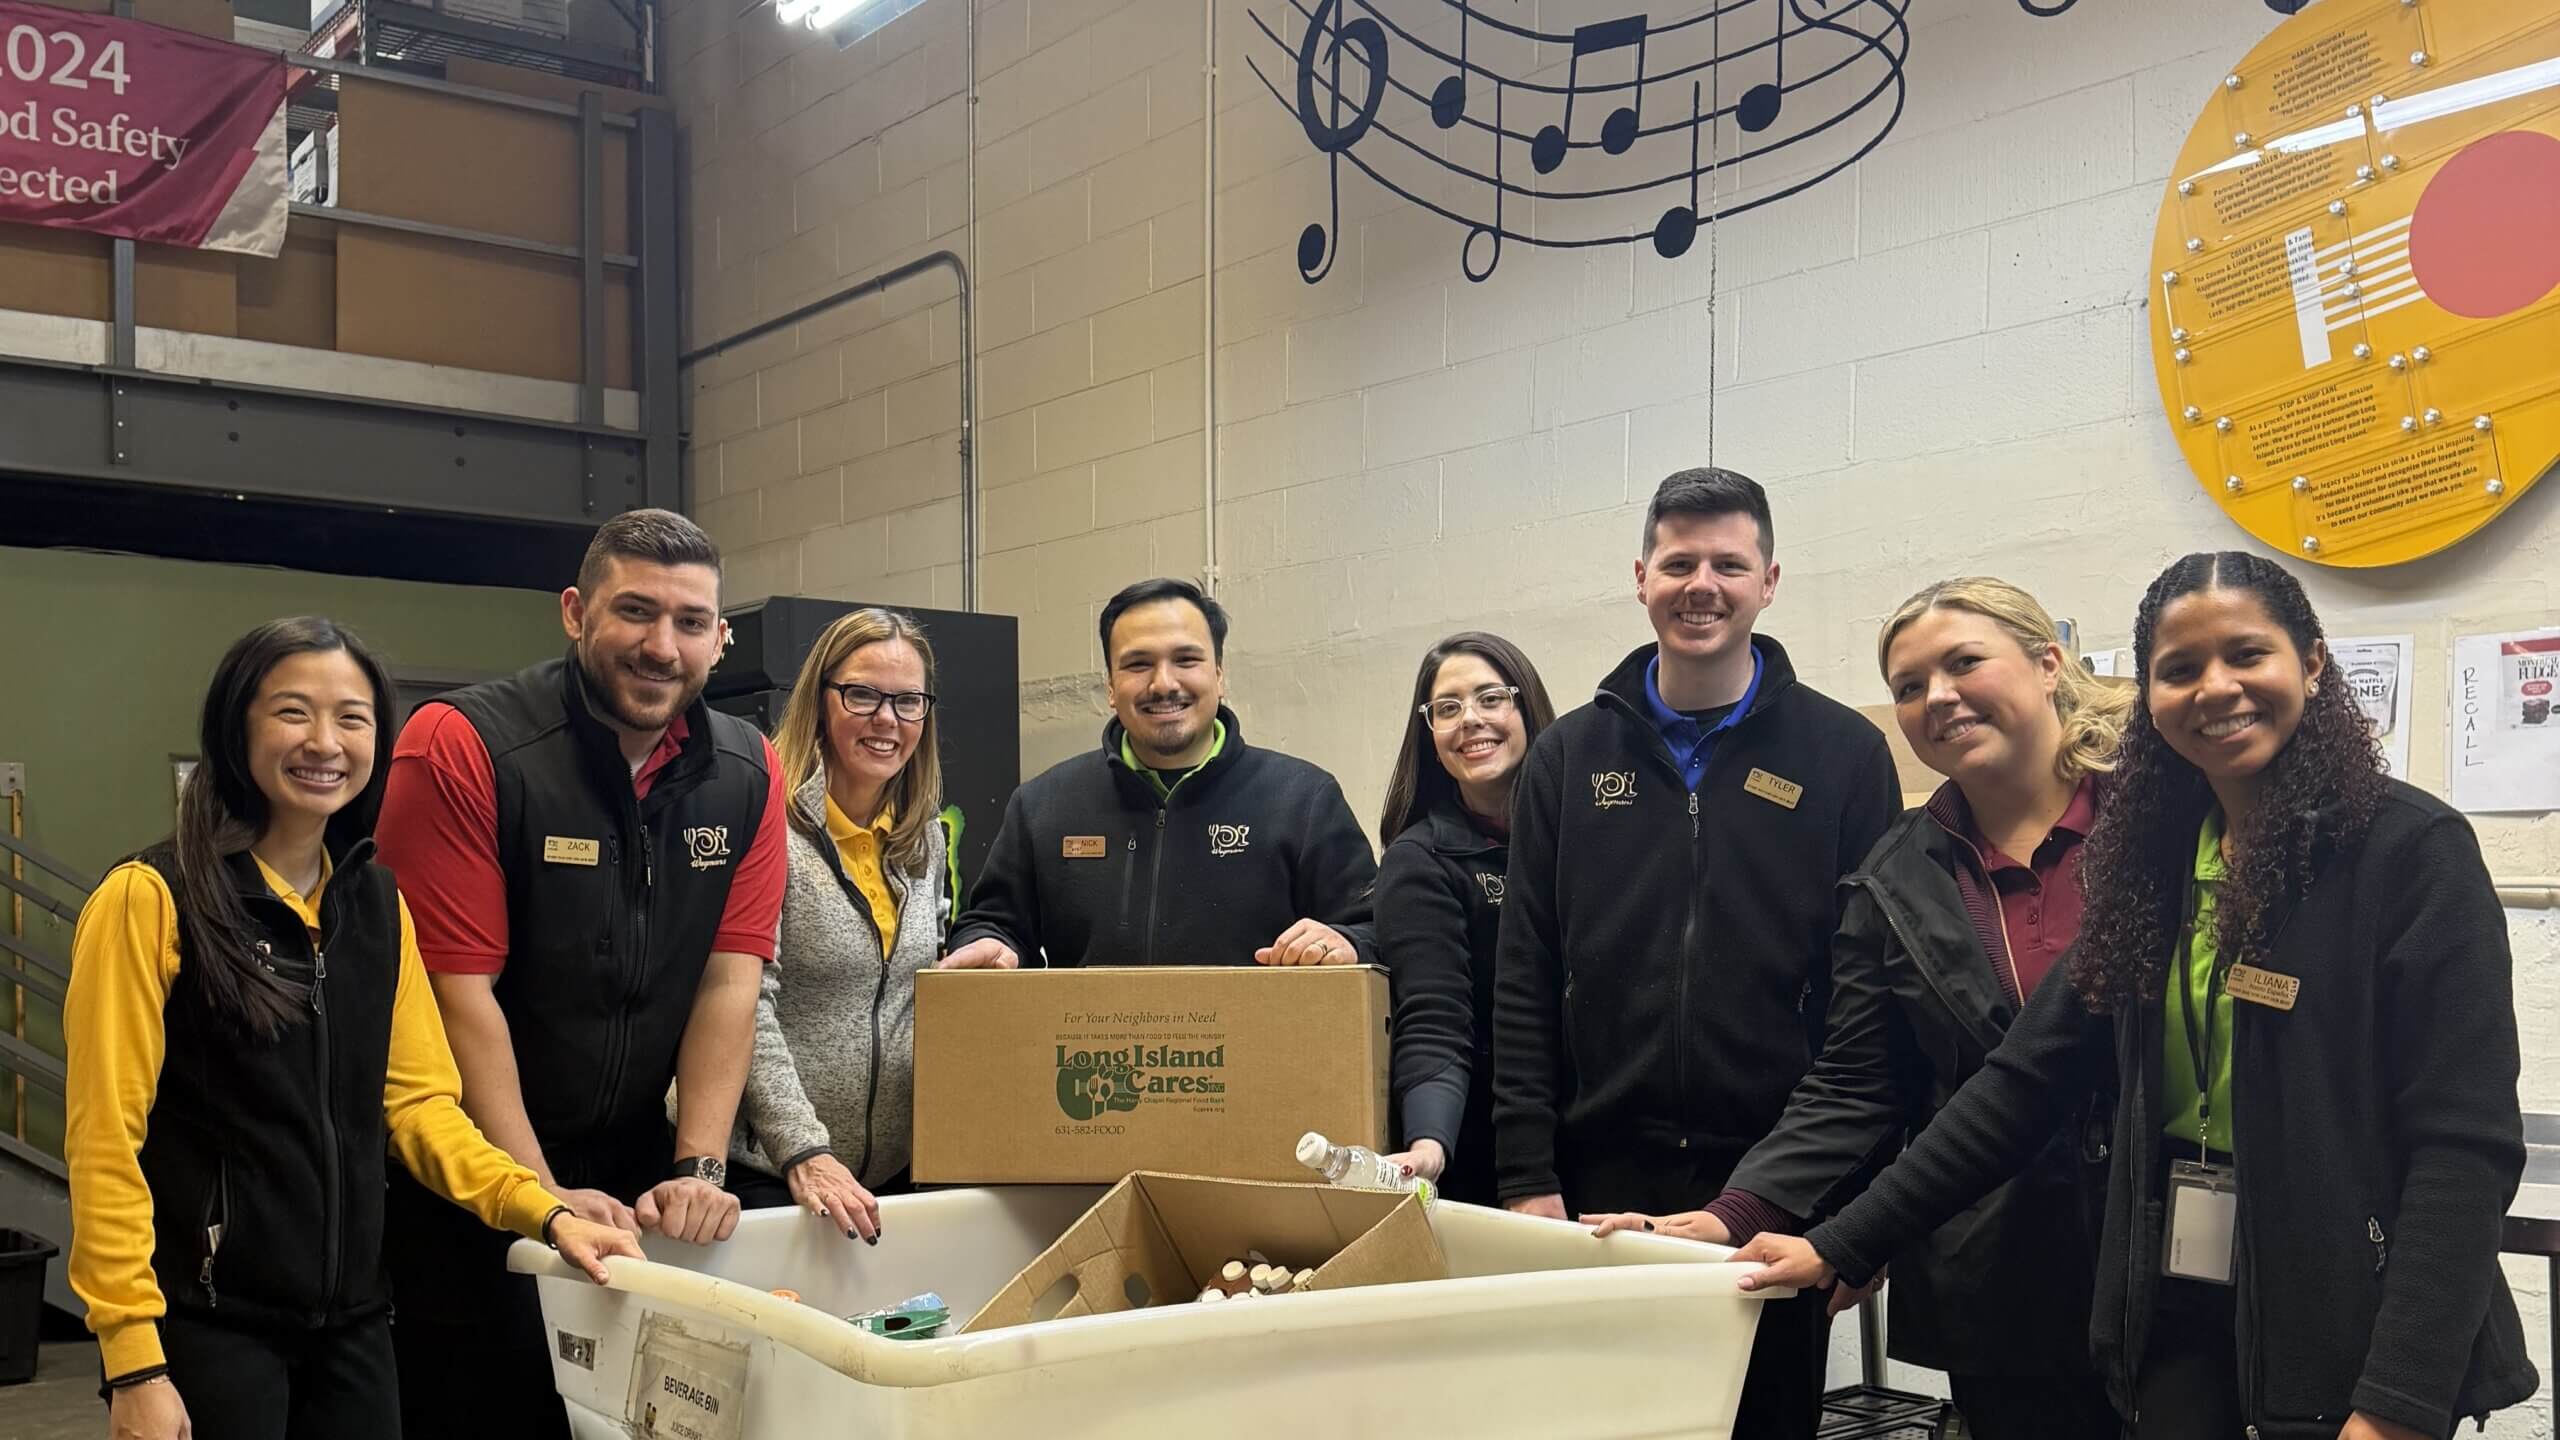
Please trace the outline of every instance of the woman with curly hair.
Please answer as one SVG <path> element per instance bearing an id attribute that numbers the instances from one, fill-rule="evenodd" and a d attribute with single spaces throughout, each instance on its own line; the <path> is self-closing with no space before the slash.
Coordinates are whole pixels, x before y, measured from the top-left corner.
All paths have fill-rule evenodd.
<path id="1" fill-rule="evenodd" d="M 1923 763 L 1948 778 L 1926 804 L 1904 813 L 1845 881 L 1822 1054 L 1796 1087 L 1783 1116 L 1703 1210 L 1668 1216 L 1587 1216 L 1602 1234 L 1635 1227 L 1724 1245 L 1744 1242 L 1764 1230 L 1793 1235 L 1858 1193 L 1884 1155 L 1921 1130 L 1986 1059 L 2032 995 L 2051 983 L 2082 922 L 2080 869 L 2132 707 L 2132 695 L 2073 664 L 2046 609 L 2021 588 L 1992 577 L 1965 577 L 1936 582 L 1908 598 L 1881 627 L 1876 654 L 1901 731 Z M 2119 1425 L 2084 1345 L 2094 1248 L 2087 1204 L 2103 1173 L 2106 1097 L 2092 1095 L 2056 1125 L 2022 1172 L 1895 1256 L 1890 1353 L 1903 1362 L 1943 1370 L 1973 1440 L 2030 1440 L 2112 1434 Z M 1859 1298 L 1844 1288 L 1831 1302 L 1835 1314 Z"/>
<path id="2" fill-rule="evenodd" d="M 2117 778 L 2082 862 L 2087 913 L 2063 983 L 2043 986 L 1986 1064 L 1864 1196 L 1802 1239 L 1762 1234 L 1739 1257 L 1764 1262 L 1744 1288 L 1868 1280 L 1883 1260 L 2022 1167 L 2078 1099 L 2113 1085 L 2118 1094 L 2091 1329 L 2092 1353 L 2135 1440 L 2392 1440 L 2448 1436 L 2455 1424 L 2528 1399 L 2538 1383 L 2496 1257 L 2500 1225 L 2525 1160 L 2516 1090 L 2519 1060 L 2505 923 L 2468 822 L 2437 799 L 2387 776 L 2372 735 L 2330 669 L 2320 624 L 2295 578 L 2262 558 L 2231 552 L 2182 558 L 2151 584 L 2135 625 L 2140 692 Z"/>

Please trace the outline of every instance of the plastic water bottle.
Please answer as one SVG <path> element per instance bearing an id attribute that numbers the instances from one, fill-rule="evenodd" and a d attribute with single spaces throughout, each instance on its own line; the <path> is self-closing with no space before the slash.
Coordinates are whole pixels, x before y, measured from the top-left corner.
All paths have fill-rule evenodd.
<path id="1" fill-rule="evenodd" d="M 1430 1181 L 1417 1175 L 1411 1176 L 1367 1147 L 1358 1145 L 1336 1146 L 1320 1133 L 1310 1131 L 1301 1138 L 1295 1153 L 1299 1162 L 1322 1175 L 1330 1183 L 1344 1187 L 1419 1194 L 1426 1209 L 1436 1201 L 1436 1190 Z"/>

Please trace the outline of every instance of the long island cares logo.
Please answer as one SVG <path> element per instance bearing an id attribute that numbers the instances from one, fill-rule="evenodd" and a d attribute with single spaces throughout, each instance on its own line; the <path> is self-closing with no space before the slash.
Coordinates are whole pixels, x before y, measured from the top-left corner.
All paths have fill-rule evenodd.
<path id="1" fill-rule="evenodd" d="M 1135 1111 L 1143 1098 L 1223 1094 L 1226 1087 L 1219 1074 L 1224 1068 L 1224 1045 L 1199 1051 L 1167 1046 L 1138 1045 L 1094 1050 L 1072 1050 L 1062 1045 L 1056 1047 L 1057 1097 L 1061 1110 L 1072 1120 L 1092 1120 L 1114 1112 Z"/>

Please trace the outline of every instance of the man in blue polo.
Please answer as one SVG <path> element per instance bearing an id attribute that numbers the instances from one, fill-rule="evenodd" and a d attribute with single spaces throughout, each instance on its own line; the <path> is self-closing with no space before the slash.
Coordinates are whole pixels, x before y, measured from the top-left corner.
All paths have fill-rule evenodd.
<path id="1" fill-rule="evenodd" d="M 1509 1209 L 1556 1218 L 1591 1212 L 1684 1210 L 1719 1192 L 1740 1158 L 1771 1129 L 1820 1046 L 1840 878 L 1860 863 L 1899 809 L 1896 775 L 1882 734 L 1857 713 L 1799 683 L 1783 647 L 1753 629 L 1779 584 L 1768 501 L 1759 484 L 1731 471 L 1704 468 L 1670 475 L 1651 500 L 1634 578 L 1658 639 L 1628 655 L 1585 706 L 1561 718 L 1535 741 L 1516 787 L 1505 905 L 1497 951 L 1494 1094 L 1498 1192 Z M 1735 1432 L 1752 1440 L 1804 1440 L 1817 1425 L 1827 1330 L 1822 1296 L 1800 1296 L 1763 1311 Z"/>

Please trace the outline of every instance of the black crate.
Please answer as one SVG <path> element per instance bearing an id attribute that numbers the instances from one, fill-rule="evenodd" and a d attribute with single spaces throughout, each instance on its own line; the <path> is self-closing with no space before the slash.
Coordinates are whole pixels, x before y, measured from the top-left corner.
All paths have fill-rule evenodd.
<path id="1" fill-rule="evenodd" d="M 1823 1416 L 1816 1440 L 1944 1440 L 1949 1406 L 1937 1398 L 1914 1393 L 1861 1385 L 1832 1391 L 1824 1396 Z"/>
<path id="2" fill-rule="evenodd" d="M 16 1230 L 0 1229 L 0 1385 L 25 1384 L 36 1375 L 44 1302 L 44 1283 L 47 1264 L 60 1252 L 52 1242 Z"/>

